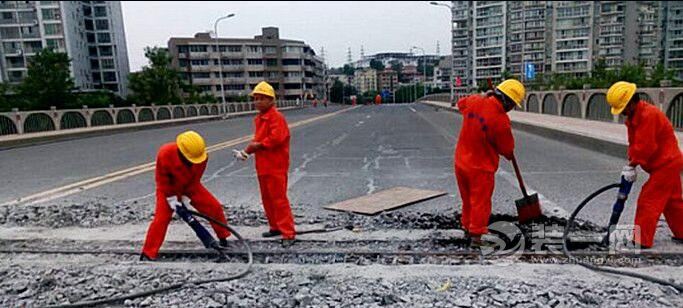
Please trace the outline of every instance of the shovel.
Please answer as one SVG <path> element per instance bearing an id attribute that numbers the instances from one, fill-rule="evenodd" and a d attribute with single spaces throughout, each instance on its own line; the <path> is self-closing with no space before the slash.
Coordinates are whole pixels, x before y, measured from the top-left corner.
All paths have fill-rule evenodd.
<path id="1" fill-rule="evenodd" d="M 515 204 L 517 209 L 518 215 L 518 219 L 521 224 L 524 224 L 530 221 L 540 218 L 542 214 L 538 196 L 539 195 L 535 193 L 529 196 L 526 190 L 515 156 L 513 156 L 512 161 L 517 178 L 524 197 L 521 199 L 515 200 Z"/>

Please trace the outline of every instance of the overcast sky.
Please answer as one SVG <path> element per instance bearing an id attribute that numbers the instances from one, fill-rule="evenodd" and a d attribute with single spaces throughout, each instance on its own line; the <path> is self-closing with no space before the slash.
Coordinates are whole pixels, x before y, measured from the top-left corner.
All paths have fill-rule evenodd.
<path id="1" fill-rule="evenodd" d="M 448 53 L 450 41 L 449 34 L 450 28 L 449 21 L 450 13 L 447 8 L 429 5 L 429 1 L 393 2 L 208 2 L 196 2 L 192 1 L 170 2 L 122 1 L 123 12 L 131 71 L 136 71 L 146 64 L 143 51 L 146 46 L 167 46 L 169 37 L 191 37 L 197 32 L 212 30 L 215 19 L 228 13 L 236 13 L 235 17 L 222 21 L 219 25 L 219 36 L 224 37 L 236 37 L 249 38 L 261 33 L 261 28 L 267 26 L 279 26 L 281 38 L 303 40 L 319 54 L 324 46 L 328 65 L 335 67 L 343 65 L 347 58 L 347 49 L 351 47 L 353 59 L 359 59 L 362 44 L 367 55 L 379 52 L 394 51 L 407 52 L 412 45 L 424 48 L 428 54 L 435 53 L 438 40 L 442 56 Z"/>

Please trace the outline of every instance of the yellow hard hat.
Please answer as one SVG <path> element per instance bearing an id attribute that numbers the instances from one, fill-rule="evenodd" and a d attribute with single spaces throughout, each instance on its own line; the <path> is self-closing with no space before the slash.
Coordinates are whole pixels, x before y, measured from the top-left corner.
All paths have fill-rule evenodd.
<path id="1" fill-rule="evenodd" d="M 250 94 L 250 96 L 254 96 L 256 94 L 260 94 L 265 95 L 271 97 L 275 100 L 275 92 L 273 87 L 268 83 L 264 81 L 260 82 L 260 84 L 259 82 Z"/>
<path id="2" fill-rule="evenodd" d="M 515 102 L 518 107 L 521 107 L 521 104 L 524 99 L 526 93 L 525 88 L 523 84 L 517 80 L 513 79 L 508 79 L 500 83 L 496 88 L 499 90 Z"/>
<path id="3" fill-rule="evenodd" d="M 606 98 L 607 102 L 611 107 L 611 114 L 616 115 L 621 114 L 628 104 L 628 103 L 636 92 L 637 86 L 633 83 L 623 81 L 619 81 L 614 84 L 608 89 Z"/>
<path id="4" fill-rule="evenodd" d="M 178 148 L 185 158 L 189 161 L 194 164 L 199 164 L 205 161 L 208 157 L 204 140 L 199 134 L 194 131 L 188 131 L 178 135 L 176 139 L 176 143 Z"/>

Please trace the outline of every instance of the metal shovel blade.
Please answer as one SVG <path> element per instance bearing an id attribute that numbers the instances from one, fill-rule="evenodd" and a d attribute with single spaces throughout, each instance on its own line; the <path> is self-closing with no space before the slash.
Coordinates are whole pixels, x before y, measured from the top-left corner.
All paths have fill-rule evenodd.
<path id="1" fill-rule="evenodd" d="M 516 200 L 515 203 L 517 209 L 519 222 L 523 224 L 536 219 L 540 218 L 542 215 L 538 194 L 534 193 L 534 194 L 528 196 L 521 199 Z"/>

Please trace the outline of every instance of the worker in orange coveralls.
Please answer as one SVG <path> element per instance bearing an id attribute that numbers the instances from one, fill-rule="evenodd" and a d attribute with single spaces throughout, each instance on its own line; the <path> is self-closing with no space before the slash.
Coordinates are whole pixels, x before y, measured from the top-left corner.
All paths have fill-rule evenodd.
<path id="1" fill-rule="evenodd" d="M 163 242 L 174 211 L 183 201 L 192 205 L 196 210 L 221 222 L 227 224 L 222 206 L 219 202 L 200 182 L 202 176 L 207 166 L 208 156 L 203 138 L 197 133 L 193 131 L 188 131 L 178 135 L 175 142 L 162 145 L 157 154 L 155 177 L 156 181 L 156 205 L 154 218 L 149 226 L 140 260 L 147 261 L 156 259 L 160 248 Z M 211 223 L 212 227 L 218 237 L 220 246 L 227 246 L 227 238 L 232 234 L 227 230 L 219 225 Z"/>
<path id="2" fill-rule="evenodd" d="M 375 103 L 376 105 L 380 105 L 382 102 L 382 98 L 378 93 L 375 97 Z"/>
<path id="3" fill-rule="evenodd" d="M 288 179 L 290 134 L 285 117 L 275 108 L 275 93 L 272 86 L 263 81 L 256 86 L 250 95 L 255 103 L 259 113 L 254 119 L 255 129 L 255 135 L 251 143 L 242 151 L 234 151 L 235 157 L 241 160 L 247 160 L 251 154 L 255 154 L 255 163 L 261 194 L 262 202 L 268 221 L 270 230 L 262 234 L 263 237 L 272 237 L 282 235 L 282 246 L 289 247 L 294 243 L 296 234 L 293 216 L 287 194 L 287 183 Z"/>
<path id="4" fill-rule="evenodd" d="M 622 114 L 628 118 L 625 122 L 627 127 L 629 147 L 627 152 L 629 163 L 622 169 L 622 175 L 627 181 L 634 182 L 636 178 L 636 167 L 639 166 L 651 176 L 644 185 L 637 201 L 634 236 L 633 240 L 634 244 L 642 248 L 649 248 L 653 246 L 654 237 L 660 216 L 664 214 L 668 225 L 673 234 L 673 240 L 678 243 L 683 243 L 683 204 L 681 184 L 681 172 L 683 168 L 683 158 L 672 125 L 664 113 L 656 107 L 641 100 L 635 95 L 637 87 L 632 83 L 620 81 L 611 86 L 607 93 L 607 102 L 611 107 L 611 112 L 615 115 Z"/>
<path id="5" fill-rule="evenodd" d="M 525 88 L 518 80 L 508 79 L 497 86 L 495 90 L 485 95 L 471 95 L 460 99 L 457 103 L 460 112 L 463 116 L 463 123 L 454 155 L 455 174 L 462 201 L 462 213 L 461 222 L 467 238 L 473 246 L 482 246 L 481 236 L 488 232 L 488 224 L 492 206 L 491 199 L 494 189 L 494 176 L 499 164 L 499 154 L 510 160 L 513 156 L 514 139 L 512 134 L 510 120 L 506 113 L 513 109 L 515 105 L 520 106 L 525 94 Z"/>

